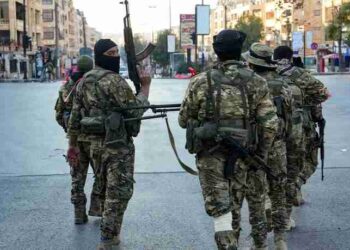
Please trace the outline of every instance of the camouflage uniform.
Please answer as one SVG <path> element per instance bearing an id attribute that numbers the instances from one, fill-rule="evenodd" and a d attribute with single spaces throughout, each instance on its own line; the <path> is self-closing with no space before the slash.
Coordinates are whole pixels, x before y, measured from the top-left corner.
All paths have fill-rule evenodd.
<path id="1" fill-rule="evenodd" d="M 304 115 L 303 126 L 304 131 L 305 157 L 300 175 L 299 176 L 299 186 L 306 183 L 306 182 L 316 170 L 318 163 L 317 155 L 318 149 L 318 137 L 315 122 L 322 117 L 320 110 L 317 109 L 321 103 L 327 100 L 328 96 L 328 92 L 323 83 L 315 78 L 307 71 L 301 68 L 291 66 L 288 60 L 281 60 L 279 63 L 278 72 L 289 79 L 292 82 L 301 89 L 303 96 L 303 103 L 304 107 L 303 111 Z"/>
<path id="2" fill-rule="evenodd" d="M 293 97 L 293 111 L 290 124 L 287 130 L 287 139 L 286 143 L 287 147 L 287 172 L 286 195 L 286 201 L 287 217 L 290 218 L 292 210 L 292 207 L 298 203 L 297 196 L 298 191 L 297 186 L 298 179 L 302 169 L 305 151 L 304 147 L 303 134 L 303 96 L 300 88 L 292 82 L 287 78 L 285 79 L 292 91 Z"/>
<path id="3" fill-rule="evenodd" d="M 86 198 L 84 191 L 85 184 L 87 176 L 89 164 L 92 166 L 95 178 L 91 195 L 91 202 L 89 215 L 96 216 L 100 216 L 101 212 L 100 209 L 101 205 L 100 196 L 100 185 L 99 180 L 96 176 L 96 172 L 92 161 L 90 157 L 90 141 L 81 137 L 81 139 L 78 143 L 80 153 L 79 156 L 79 167 L 70 167 L 70 173 L 72 178 L 71 201 L 74 205 L 76 209 L 76 214 L 85 214 Z M 56 114 L 56 120 L 61 127 L 67 132 L 69 118 L 72 110 L 75 93 L 75 88 L 79 80 L 75 82 L 71 78 L 59 88 L 59 95 L 55 106 Z M 90 70 L 92 67 L 92 59 L 89 58 L 81 57 L 78 62 L 82 72 Z"/>
<path id="4" fill-rule="evenodd" d="M 78 142 L 84 137 L 88 138 L 91 143 L 90 150 L 90 156 L 93 160 L 93 164 L 98 168 L 96 170 L 101 179 L 102 186 L 104 191 L 101 198 L 105 199 L 103 217 L 101 223 L 101 236 L 107 239 L 111 239 L 120 233 L 123 216 L 133 192 L 133 188 L 134 180 L 133 176 L 134 172 L 134 150 L 133 139 L 128 134 L 124 145 L 112 148 L 105 145 L 105 135 L 91 134 L 83 134 L 80 129 L 83 116 L 90 116 L 92 110 L 98 110 L 108 115 L 113 107 L 124 107 L 150 105 L 146 97 L 142 94 L 135 96 L 126 81 L 117 74 L 99 67 L 95 67 L 94 69 L 85 75 L 82 81 L 78 84 L 76 97 L 73 104 L 72 114 L 69 123 L 69 132 L 70 136 L 78 136 Z M 123 116 L 129 118 L 141 118 L 144 112 L 142 109 L 136 109 L 123 112 Z M 106 100 L 110 105 L 106 108 L 103 104 Z"/>
<path id="5" fill-rule="evenodd" d="M 220 123 L 225 121 L 242 120 L 249 117 L 251 121 L 257 123 L 261 129 L 258 135 L 261 145 L 258 145 L 257 155 L 265 159 L 267 155 L 266 149 L 270 148 L 277 128 L 277 117 L 275 113 L 275 109 L 270 99 L 266 82 L 261 78 L 245 67 L 243 63 L 232 60 L 217 65 L 222 71 L 226 78 L 243 83 L 247 89 L 245 100 L 248 105 L 248 115 L 244 112 L 242 95 L 235 85 L 225 84 L 219 79 L 213 82 L 220 82 L 221 94 L 220 115 Z M 233 175 L 228 178 L 225 177 L 224 168 L 230 152 L 225 147 L 221 147 L 217 150 L 211 152 L 207 151 L 218 143 L 214 141 L 205 141 L 203 147 L 196 155 L 196 162 L 199 173 L 199 178 L 205 203 L 205 207 L 208 215 L 217 218 L 231 213 L 238 214 L 241 206 L 237 206 L 237 197 L 241 196 L 245 189 L 247 172 L 250 168 L 247 163 L 239 159 L 236 162 Z M 179 123 L 181 127 L 186 128 L 191 119 L 198 121 L 202 124 L 207 121 L 213 120 L 214 112 L 212 108 L 208 104 L 209 100 L 208 89 L 208 78 L 206 73 L 202 73 L 191 79 L 189 86 L 179 114 Z M 237 235 L 231 230 L 219 231 L 215 233 L 215 239 L 219 249 L 236 249 L 237 245 Z M 214 96 L 216 102 L 218 97 Z M 265 216 L 262 212 L 260 216 Z"/>
<path id="6" fill-rule="evenodd" d="M 249 52 L 245 53 L 243 56 L 252 67 L 257 67 L 260 76 L 264 78 L 267 82 L 272 100 L 276 106 L 279 119 L 278 127 L 278 131 L 274 140 L 272 146 L 269 150 L 267 163 L 271 172 L 277 179 L 267 175 L 267 184 L 266 188 L 262 188 L 262 190 L 268 190 L 268 196 L 266 201 L 271 201 L 271 208 L 267 209 L 266 213 L 270 228 L 273 229 L 275 237 L 275 247 L 278 249 L 285 249 L 285 243 L 277 241 L 285 241 L 285 231 L 287 223 L 286 200 L 287 161 L 287 155 L 286 136 L 290 133 L 293 101 L 292 90 L 286 82 L 278 74 L 275 70 L 277 66 L 270 60 L 273 54 L 273 50 L 267 46 L 255 42 L 250 48 Z M 249 207 L 250 210 L 262 209 L 265 213 L 265 200 L 263 204 L 249 202 L 258 195 L 260 196 L 263 191 L 257 194 L 253 191 L 260 188 L 263 182 L 254 176 L 248 178 L 254 179 L 249 184 L 246 197 L 249 206 L 256 206 L 256 208 Z M 262 234 L 266 233 L 262 230 L 254 233 L 264 235 Z M 252 213 L 250 216 L 254 216 Z"/>

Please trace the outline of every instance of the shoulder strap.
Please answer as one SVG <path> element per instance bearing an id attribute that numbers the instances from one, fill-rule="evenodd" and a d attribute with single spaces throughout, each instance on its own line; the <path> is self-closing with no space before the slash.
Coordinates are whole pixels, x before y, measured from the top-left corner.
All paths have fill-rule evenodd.
<path id="1" fill-rule="evenodd" d="M 210 117 L 210 108 L 212 105 L 213 109 L 214 110 L 215 110 L 214 95 L 212 83 L 211 72 L 211 70 L 208 70 L 207 73 L 207 79 L 208 89 L 207 94 L 206 111 L 206 116 L 207 118 Z M 215 114 L 214 115 L 215 117 Z"/>

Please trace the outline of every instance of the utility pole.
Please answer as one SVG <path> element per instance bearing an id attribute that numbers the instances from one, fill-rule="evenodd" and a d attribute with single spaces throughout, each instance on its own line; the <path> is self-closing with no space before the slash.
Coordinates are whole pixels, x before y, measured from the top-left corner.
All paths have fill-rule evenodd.
<path id="1" fill-rule="evenodd" d="M 55 52 L 55 59 L 56 59 L 54 63 L 55 63 L 56 73 L 56 79 L 58 79 L 60 78 L 60 74 L 59 55 L 59 29 L 58 24 L 59 26 L 58 19 L 59 18 L 58 11 L 58 4 L 56 0 L 55 3 L 55 38 L 55 47 L 56 45 Z"/>
<path id="2" fill-rule="evenodd" d="M 201 50 L 202 54 L 201 61 L 202 71 L 204 71 L 204 60 L 205 62 L 204 53 L 204 36 L 203 34 L 201 35 L 202 39 Z M 204 0 L 202 0 L 202 5 L 204 5 Z"/>
<path id="3" fill-rule="evenodd" d="M 84 48 L 87 48 L 86 33 L 86 19 L 83 13 L 83 19 L 82 17 L 83 21 L 83 38 Z"/>
<path id="4" fill-rule="evenodd" d="M 24 75 L 23 79 L 25 80 L 29 79 L 27 77 L 27 56 L 26 52 L 27 46 L 27 37 L 26 20 L 26 0 L 23 0 L 23 7 L 24 11 L 23 22 L 24 27 L 23 28 L 23 36 L 22 41 L 23 51 L 24 61 L 25 59 L 24 66 Z"/>

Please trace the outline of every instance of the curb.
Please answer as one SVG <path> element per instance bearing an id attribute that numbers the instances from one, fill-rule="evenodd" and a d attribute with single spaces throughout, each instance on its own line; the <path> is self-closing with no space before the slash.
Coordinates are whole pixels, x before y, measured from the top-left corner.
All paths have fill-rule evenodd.
<path id="1" fill-rule="evenodd" d="M 48 83 L 54 82 L 56 81 L 46 82 L 48 81 L 43 82 L 39 79 L 30 79 L 26 80 L 22 79 L 0 79 L 0 83 Z"/>
<path id="2" fill-rule="evenodd" d="M 350 72 L 334 72 L 324 73 L 320 73 L 314 72 L 316 73 L 312 73 L 312 75 L 322 76 L 333 75 L 350 75 Z"/>

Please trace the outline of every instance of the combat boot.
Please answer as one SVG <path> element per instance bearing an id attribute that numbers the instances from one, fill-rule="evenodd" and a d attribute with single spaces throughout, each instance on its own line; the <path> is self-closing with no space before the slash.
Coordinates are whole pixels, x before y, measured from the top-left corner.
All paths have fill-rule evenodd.
<path id="1" fill-rule="evenodd" d="M 275 233 L 274 238 L 274 240 L 275 250 L 288 250 L 287 244 L 285 238 L 285 233 Z"/>
<path id="2" fill-rule="evenodd" d="M 296 227 L 296 224 L 294 219 L 290 216 L 288 220 L 287 226 L 286 227 L 286 231 L 290 231 Z"/>
<path id="3" fill-rule="evenodd" d="M 90 216 L 98 217 L 102 217 L 102 211 L 101 202 L 99 198 L 95 196 L 91 196 L 90 208 L 88 214 Z"/>
<path id="4" fill-rule="evenodd" d="M 86 211 L 85 207 L 81 208 L 83 207 L 75 207 L 75 224 L 83 224 L 87 223 L 88 219 L 87 214 L 86 216 Z"/>
<path id="5" fill-rule="evenodd" d="M 218 249 L 221 250 L 237 250 L 237 239 L 236 239 L 233 231 L 221 231 L 215 233 L 215 240 L 217 244 Z"/>
<path id="6" fill-rule="evenodd" d="M 113 250 L 117 249 L 117 248 L 120 243 L 120 235 L 116 236 L 111 239 L 101 239 L 101 241 L 97 247 L 97 250 Z"/>

